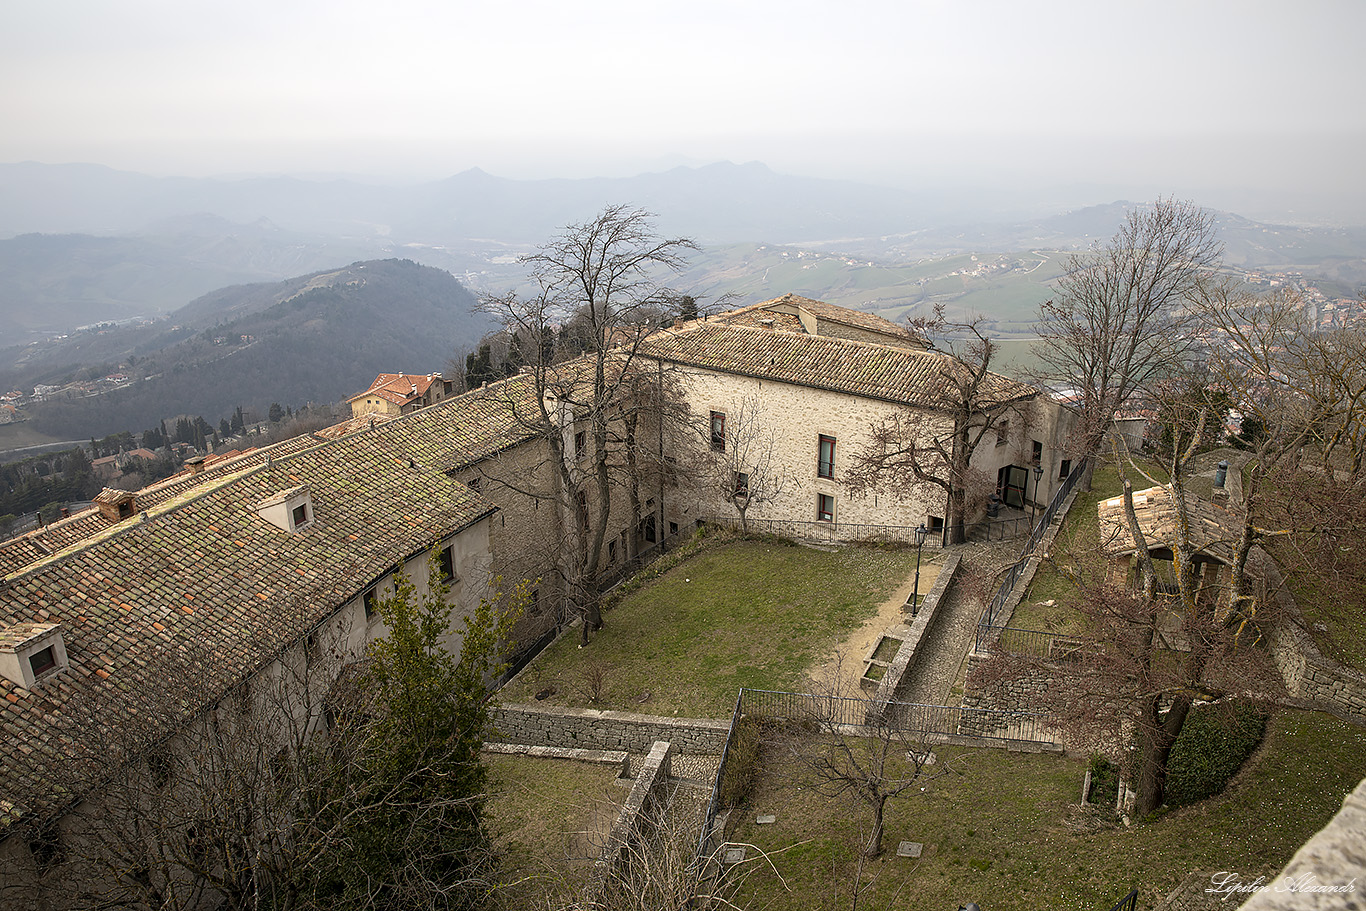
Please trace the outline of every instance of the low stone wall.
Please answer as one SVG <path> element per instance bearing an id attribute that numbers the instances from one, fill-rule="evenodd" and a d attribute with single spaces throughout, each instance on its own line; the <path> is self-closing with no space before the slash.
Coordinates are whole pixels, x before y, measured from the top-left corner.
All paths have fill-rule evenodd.
<path id="1" fill-rule="evenodd" d="M 594 750 L 623 750 L 639 754 L 649 751 L 657 741 L 671 741 L 676 752 L 720 754 L 729 730 L 729 721 L 706 719 L 684 719 L 613 711 L 513 704 L 506 704 L 494 709 L 492 722 L 495 733 L 489 739 L 495 741 Z"/>
<path id="2" fill-rule="evenodd" d="M 608 891 L 614 888 L 630 888 L 631 860 L 647 849 L 654 836 L 659 815 L 667 810 L 671 772 L 672 744 L 660 741 L 653 744 L 631 791 L 621 809 L 594 870 L 588 889 L 588 905 L 592 907 L 604 899 Z"/>
<path id="3" fill-rule="evenodd" d="M 1267 589 L 1278 602 L 1280 620 L 1270 632 L 1268 638 L 1272 654 L 1290 695 L 1360 723 L 1366 723 L 1366 673 L 1343 666 L 1321 654 L 1311 636 L 1299 625 L 1302 617 L 1274 560 L 1259 549 L 1254 552 L 1255 569 L 1265 580 Z"/>
<path id="4" fill-rule="evenodd" d="M 1366 842 L 1366 780 L 1345 798 L 1343 807 L 1328 824 L 1299 849 L 1280 875 L 1265 884 L 1270 887 L 1255 892 L 1241 907 L 1243 911 L 1321 911 L 1361 907 L 1360 893 L 1366 886 L 1362 881 L 1363 867 L 1363 846 Z"/>
<path id="5" fill-rule="evenodd" d="M 961 554 L 954 553 L 947 556 L 935 583 L 925 596 L 910 627 L 910 635 L 903 641 L 879 684 L 870 713 L 876 711 L 878 703 L 883 705 L 897 699 L 904 679 L 913 664 L 917 647 L 927 628 L 933 620 L 939 606 L 953 582 L 962 560 Z"/>

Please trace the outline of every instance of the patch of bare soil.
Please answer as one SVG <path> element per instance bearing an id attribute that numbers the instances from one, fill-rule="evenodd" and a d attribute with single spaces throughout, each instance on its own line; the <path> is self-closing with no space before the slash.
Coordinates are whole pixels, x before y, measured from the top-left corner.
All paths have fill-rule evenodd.
<path id="1" fill-rule="evenodd" d="M 807 669 L 806 677 L 814 692 L 830 692 L 853 697 L 872 695 L 862 689 L 860 683 L 864 669 L 864 660 L 887 630 L 910 622 L 910 614 L 902 611 L 915 586 L 915 574 L 911 573 L 879 607 L 877 614 L 867 620 L 833 648 L 823 661 Z M 926 560 L 921 566 L 918 592 L 922 599 L 934 584 L 939 574 L 939 563 Z"/>

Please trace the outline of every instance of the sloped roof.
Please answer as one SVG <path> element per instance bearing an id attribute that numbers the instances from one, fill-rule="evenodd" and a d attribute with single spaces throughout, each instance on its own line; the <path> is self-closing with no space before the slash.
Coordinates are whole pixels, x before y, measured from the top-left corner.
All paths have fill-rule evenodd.
<path id="1" fill-rule="evenodd" d="M 381 373 L 367 390 L 345 400 L 350 403 L 367 396 L 376 396 L 397 405 L 402 406 L 426 394 L 433 382 L 439 375 L 418 375 Z"/>
<path id="2" fill-rule="evenodd" d="M 443 401 L 376 428 L 374 432 L 388 437 L 423 465 L 449 472 L 468 466 L 535 436 L 529 426 L 537 412 L 535 384 L 531 376 L 518 375 Z"/>
<path id="3" fill-rule="evenodd" d="M 286 440 L 268 447 L 207 457 L 202 472 L 196 473 L 187 470 L 137 491 L 138 508 L 149 508 L 170 499 L 178 497 L 217 478 L 318 445 L 318 440 L 306 435 Z M 0 542 L 0 577 L 16 572 L 32 562 L 58 550 L 74 545 L 108 529 L 111 524 L 95 506 L 20 536 Z"/>
<path id="4" fill-rule="evenodd" d="M 1236 532 L 1237 515 L 1223 505 L 1190 493 L 1186 499 L 1190 539 L 1198 554 L 1226 563 L 1232 560 L 1232 540 Z M 1175 543 L 1178 518 L 1171 492 L 1167 487 L 1157 486 L 1133 493 L 1135 515 L 1149 550 L 1170 551 Z M 1137 549 L 1126 518 L 1123 495 L 1100 501 L 1097 505 L 1100 539 L 1104 550 L 1111 555 L 1133 554 Z"/>
<path id="5" fill-rule="evenodd" d="M 940 407 L 948 390 L 947 373 L 953 361 L 944 353 L 764 329 L 707 322 L 691 323 L 680 329 L 661 331 L 645 341 L 640 354 L 671 362 L 855 395 L 929 409 Z M 983 404 L 997 404 L 1028 398 L 1038 393 L 1036 388 L 993 373 L 988 375 L 984 391 Z"/>
<path id="6" fill-rule="evenodd" d="M 123 734 L 134 732 L 145 742 L 154 742 L 202 707 L 214 701 L 335 610 L 364 585 L 435 539 L 459 531 L 495 511 L 496 506 L 419 459 L 411 468 L 409 450 L 381 427 L 214 478 L 69 548 L 38 559 L 0 582 L 0 628 L 31 622 L 60 622 L 71 666 L 28 691 L 0 677 L 0 798 L 22 811 L 41 812 L 61 805 L 122 759 Z M 279 491 L 305 485 L 311 490 L 315 523 L 291 535 L 261 518 L 253 507 Z M 167 714 L 166 694 L 183 693 L 175 713 Z"/>
<path id="7" fill-rule="evenodd" d="M 884 336 L 884 343 L 925 348 L 929 347 L 923 338 L 905 326 L 897 324 L 877 315 L 832 304 L 791 293 L 787 293 L 777 298 L 715 315 L 709 320 L 733 325 L 749 325 L 795 332 L 825 335 L 820 329 L 820 321 L 836 323 Z M 801 318 L 802 312 L 815 319 L 815 331 L 811 333 Z"/>

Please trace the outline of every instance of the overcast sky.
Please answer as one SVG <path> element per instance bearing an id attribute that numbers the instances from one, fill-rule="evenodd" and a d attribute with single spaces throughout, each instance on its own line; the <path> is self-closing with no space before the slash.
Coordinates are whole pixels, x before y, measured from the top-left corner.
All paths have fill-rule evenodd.
<path id="1" fill-rule="evenodd" d="M 5 0 L 0 7 L 0 161 L 93 162 L 155 174 L 352 173 L 411 179 L 447 176 L 473 166 L 508 177 L 617 175 L 685 163 L 760 160 L 785 173 L 856 178 L 905 186 L 946 180 L 1118 182 L 1189 195 L 1208 185 L 1362 193 L 1366 106 L 1366 1 L 1352 0 L 1180 0 L 1155 2 L 924 0 L 885 2 L 576 2 L 273 0 Z"/>

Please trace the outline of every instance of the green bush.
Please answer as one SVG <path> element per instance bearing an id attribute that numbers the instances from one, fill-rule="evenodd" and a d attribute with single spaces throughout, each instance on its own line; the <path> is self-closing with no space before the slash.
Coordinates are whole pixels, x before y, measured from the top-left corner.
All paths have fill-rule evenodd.
<path id="1" fill-rule="evenodd" d="M 1264 733 L 1267 716 L 1260 708 L 1244 703 L 1197 706 L 1192 709 L 1169 755 L 1165 788 L 1165 802 L 1170 808 L 1184 806 L 1218 794 L 1259 744 Z"/>
<path id="2" fill-rule="evenodd" d="M 741 805 L 748 797 L 756 777 L 761 744 L 760 723 L 758 719 L 746 716 L 739 719 L 734 730 L 734 736 L 727 751 L 727 759 L 720 783 L 719 805 L 730 809 Z"/>
<path id="3" fill-rule="evenodd" d="M 1091 788 L 1088 802 L 1093 805 L 1113 808 L 1117 803 L 1119 775 L 1117 767 L 1103 756 L 1099 754 L 1092 754 L 1088 767 L 1091 774 Z"/>

